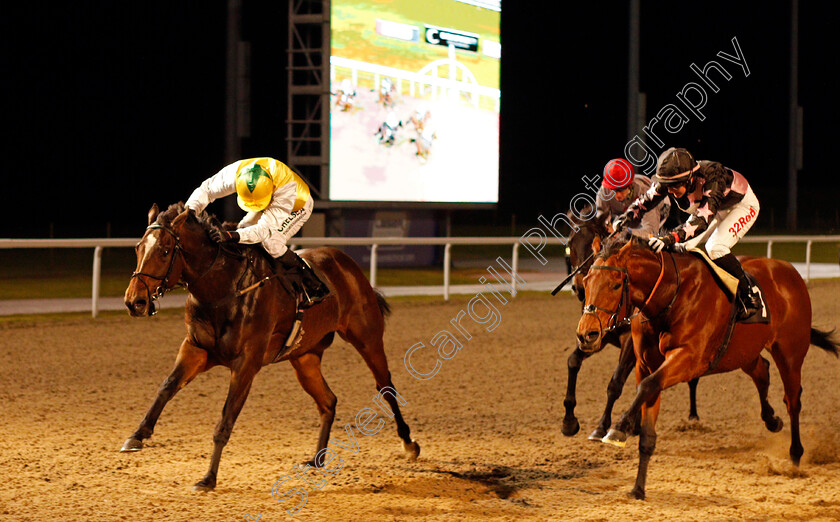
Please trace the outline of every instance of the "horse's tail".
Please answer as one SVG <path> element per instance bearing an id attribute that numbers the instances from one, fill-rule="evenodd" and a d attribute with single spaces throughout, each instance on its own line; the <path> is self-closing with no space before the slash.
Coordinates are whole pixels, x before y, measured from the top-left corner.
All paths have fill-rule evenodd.
<path id="1" fill-rule="evenodd" d="M 836 356 L 840 356 L 840 341 L 833 337 L 834 330 L 826 332 L 820 330 L 812 327 L 810 333 L 810 344 L 814 345 Z"/>
<path id="2" fill-rule="evenodd" d="M 377 303 L 379 307 L 380 311 L 384 317 L 390 316 L 391 312 L 391 308 L 384 295 L 379 289 L 373 288 L 374 292 L 376 296 Z"/>

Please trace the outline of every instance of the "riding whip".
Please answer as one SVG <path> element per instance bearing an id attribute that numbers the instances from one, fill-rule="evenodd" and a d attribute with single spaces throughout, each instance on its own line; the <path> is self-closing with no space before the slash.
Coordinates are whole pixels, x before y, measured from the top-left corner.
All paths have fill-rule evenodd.
<path id="1" fill-rule="evenodd" d="M 594 251 L 583 261 L 551 292 L 552 297 L 560 291 L 581 269 L 596 253 Z M 616 229 L 604 239 L 607 240 L 611 238 L 620 231 L 620 229 Z"/>

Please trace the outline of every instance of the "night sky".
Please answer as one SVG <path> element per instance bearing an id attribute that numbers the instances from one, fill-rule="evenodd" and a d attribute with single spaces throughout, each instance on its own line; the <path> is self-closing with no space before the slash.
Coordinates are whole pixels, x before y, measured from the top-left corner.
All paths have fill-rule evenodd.
<path id="1" fill-rule="evenodd" d="M 140 236 L 146 211 L 153 202 L 163 205 L 186 199 L 195 186 L 224 165 L 226 2 L 34 2 L 4 7 L 2 23 L 4 182 L 1 198 L 7 237 L 67 237 Z M 608 9 L 604 3 L 560 3 L 537 12 L 532 1 L 503 3 L 502 28 L 501 200 L 497 209 L 478 212 L 472 218 L 504 223 L 515 213 L 519 223 L 535 222 L 538 215 L 565 211 L 574 195 L 585 190 L 581 176 L 598 174 L 609 159 L 622 155 L 628 139 L 626 128 L 628 8 Z M 659 133 L 668 146 L 685 146 L 699 158 L 720 161 L 746 175 L 763 205 L 758 227 L 783 231 L 786 205 L 790 10 L 783 2 L 764 2 L 761 9 L 736 6 L 734 2 L 675 3 L 642 1 L 640 87 L 646 93 L 647 121 L 669 102 L 685 110 L 675 95 L 689 82 L 699 81 L 688 66 L 718 60 L 733 77 L 719 80 L 719 93 L 708 92 L 704 122 L 690 114 L 690 122 L 678 134 Z M 834 173 L 835 129 L 840 118 L 833 74 L 838 48 L 835 31 L 838 7 L 801 2 L 799 100 L 804 109 L 804 167 L 799 175 L 800 224 L 834 222 L 839 184 Z M 252 136 L 243 141 L 243 156 L 268 155 L 285 159 L 285 89 L 286 3 L 243 0 L 243 38 L 252 43 Z M 720 51 L 733 54 L 732 37 L 736 37 L 751 72 L 748 78 L 737 65 L 715 56 Z"/>

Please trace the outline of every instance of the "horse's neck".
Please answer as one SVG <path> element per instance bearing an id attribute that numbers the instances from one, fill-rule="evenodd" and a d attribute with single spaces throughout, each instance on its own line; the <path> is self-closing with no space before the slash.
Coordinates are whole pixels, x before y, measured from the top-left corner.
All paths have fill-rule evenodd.
<path id="1" fill-rule="evenodd" d="M 636 291 L 631 293 L 631 300 L 635 306 L 649 313 L 656 315 L 668 307 L 675 293 L 679 290 L 681 278 L 679 274 L 679 264 L 674 262 L 670 255 L 653 254 L 657 257 L 641 256 L 631 257 L 628 263 L 628 269 L 631 274 L 631 280 Z"/>
<path id="2" fill-rule="evenodd" d="M 216 302 L 226 299 L 236 291 L 239 284 L 244 283 L 249 284 L 249 269 L 252 262 L 248 257 L 250 253 L 240 256 L 224 252 L 222 249 L 195 262 L 195 268 L 191 267 L 188 277 L 183 278 L 190 293 L 201 302 Z"/>
<path id="3" fill-rule="evenodd" d="M 636 279 L 634 286 L 639 292 L 630 297 L 635 306 L 646 309 L 655 316 L 673 306 L 681 295 L 698 287 L 716 288 L 711 272 L 704 266 L 702 261 L 690 254 L 682 253 L 664 253 L 656 258 L 638 256 L 635 262 L 628 263 L 628 269 L 631 263 L 635 269 Z"/>

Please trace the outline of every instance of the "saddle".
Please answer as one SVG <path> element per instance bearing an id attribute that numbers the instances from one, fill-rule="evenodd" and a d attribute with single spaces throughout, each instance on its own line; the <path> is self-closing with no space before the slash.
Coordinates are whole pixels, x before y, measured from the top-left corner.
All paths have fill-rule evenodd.
<path id="1" fill-rule="evenodd" d="M 692 248 L 687 251 L 701 259 L 708 266 L 720 288 L 722 289 L 734 306 L 737 306 L 736 299 L 739 280 L 721 268 L 712 260 L 708 256 L 704 251 L 698 248 Z M 758 296 L 761 303 L 757 313 L 748 319 L 740 323 L 747 324 L 761 323 L 766 324 L 770 322 L 770 313 L 762 290 L 760 285 L 754 276 L 745 270 L 745 274 L 749 283 L 750 288 L 753 293 Z"/>

